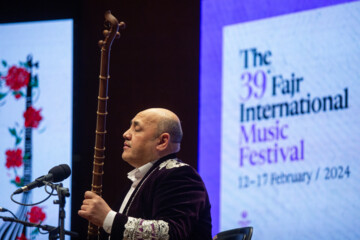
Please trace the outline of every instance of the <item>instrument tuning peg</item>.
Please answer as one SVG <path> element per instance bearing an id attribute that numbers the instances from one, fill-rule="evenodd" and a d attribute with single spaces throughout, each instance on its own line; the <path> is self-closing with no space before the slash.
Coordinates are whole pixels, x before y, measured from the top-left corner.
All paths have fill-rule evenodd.
<path id="1" fill-rule="evenodd" d="M 126 24 L 124 22 L 120 22 L 119 25 L 120 30 L 121 29 L 125 29 L 126 28 Z"/>
<path id="2" fill-rule="evenodd" d="M 104 45 L 104 41 L 102 40 L 101 39 L 98 43 L 98 44 L 100 48 Z"/>
<path id="3" fill-rule="evenodd" d="M 104 37 L 107 37 L 109 35 L 109 31 L 108 30 L 104 30 L 103 33 Z"/>
<path id="4" fill-rule="evenodd" d="M 120 37 L 120 32 L 117 32 L 116 35 L 116 39 L 119 39 Z"/>

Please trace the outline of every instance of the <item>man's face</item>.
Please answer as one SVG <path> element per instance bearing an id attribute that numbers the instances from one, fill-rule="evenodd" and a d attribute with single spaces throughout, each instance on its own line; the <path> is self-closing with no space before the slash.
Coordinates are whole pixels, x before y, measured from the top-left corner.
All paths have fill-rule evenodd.
<path id="1" fill-rule="evenodd" d="M 125 140 L 124 142 L 122 158 L 127 162 L 134 167 L 139 167 L 151 161 L 156 160 L 156 146 L 158 142 L 157 133 L 158 119 L 157 115 L 150 111 L 144 111 L 139 113 L 132 119 L 130 127 L 123 135 Z"/>

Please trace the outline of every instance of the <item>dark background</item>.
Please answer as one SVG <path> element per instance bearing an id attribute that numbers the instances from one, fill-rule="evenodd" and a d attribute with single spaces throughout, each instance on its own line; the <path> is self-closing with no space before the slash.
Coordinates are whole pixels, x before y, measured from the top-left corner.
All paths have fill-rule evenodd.
<path id="1" fill-rule="evenodd" d="M 121 157 L 123 140 L 121 135 L 129 126 L 129 122 L 137 112 L 150 107 L 162 107 L 172 109 L 181 118 L 184 134 L 182 149 L 178 155 L 181 159 L 196 168 L 197 167 L 198 115 L 199 70 L 200 0 L 183 0 L 179 1 L 165 0 L 71 1 L 53 1 L 37 0 L 33 1 L 0 1 L 0 22 L 5 23 L 70 18 L 74 18 L 74 93 L 73 124 L 72 209 L 71 217 L 72 230 L 80 233 L 81 239 L 85 239 L 87 228 L 87 221 L 77 216 L 85 191 L 90 189 L 93 157 L 94 152 L 96 115 L 100 62 L 100 49 L 96 43 L 103 38 L 104 14 L 107 9 L 120 21 L 126 22 L 127 28 L 121 32 L 121 38 L 114 41 L 111 52 L 108 111 L 105 162 L 103 180 L 103 196 L 110 205 L 114 204 L 123 188 L 127 172 L 131 170 L 130 166 L 122 161 Z M 66 213 L 69 221 L 70 213 Z"/>

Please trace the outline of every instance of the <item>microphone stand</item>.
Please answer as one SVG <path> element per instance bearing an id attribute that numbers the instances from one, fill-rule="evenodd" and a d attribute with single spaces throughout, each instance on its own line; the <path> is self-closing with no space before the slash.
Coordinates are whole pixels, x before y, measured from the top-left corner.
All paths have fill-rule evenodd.
<path id="1" fill-rule="evenodd" d="M 59 216 L 58 225 L 60 226 L 56 227 L 58 228 L 52 227 L 46 229 L 49 233 L 49 239 L 57 239 L 64 240 L 65 238 L 65 234 L 71 233 L 73 232 L 65 231 L 64 219 L 65 221 L 65 206 L 66 200 L 65 198 L 70 196 L 70 193 L 68 188 L 64 188 L 62 183 L 58 184 L 54 184 L 50 182 L 44 181 L 42 181 L 43 185 L 50 186 L 52 189 L 57 191 L 58 199 L 59 200 L 54 200 L 54 204 L 59 204 Z M 7 221 L 11 221 L 21 223 L 25 226 L 28 226 L 41 227 L 41 225 L 27 222 L 21 221 L 17 219 L 9 220 L 12 218 L 7 218 L 6 217 Z M 12 199 L 12 196 L 17 193 L 16 191 L 12 194 L 11 198 L 12 200 L 17 203 L 16 201 Z M 52 194 L 52 192 L 51 192 L 49 196 L 49 198 Z M 6 218 L 2 217 L 0 217 L 4 219 Z"/>
<path id="2" fill-rule="evenodd" d="M 3 219 L 3 221 L 7 221 L 19 223 L 25 226 L 30 227 L 36 227 L 44 230 L 49 232 L 50 233 L 54 231 L 58 232 L 58 227 L 54 227 L 49 225 L 42 225 L 25 221 L 9 217 L 6 217 L 0 216 L 1 219 Z M 75 232 L 71 231 L 66 231 L 65 229 L 64 233 L 72 237 L 78 238 L 79 236 L 79 234 Z M 58 237 L 56 235 L 55 238 L 53 238 L 52 234 L 50 234 L 49 237 L 49 239 L 55 239 Z"/>
<path id="3" fill-rule="evenodd" d="M 66 233 L 64 224 L 65 216 L 65 206 L 66 200 L 65 198 L 70 196 L 70 193 L 68 188 L 64 188 L 62 183 L 58 184 L 47 183 L 47 185 L 51 186 L 51 188 L 56 189 L 59 200 L 54 200 L 54 204 L 59 204 L 59 227 L 54 229 L 49 232 L 49 239 L 51 235 L 52 236 L 57 238 L 57 234 L 59 233 L 59 238 L 60 240 L 64 240 L 65 238 L 65 233 Z"/>

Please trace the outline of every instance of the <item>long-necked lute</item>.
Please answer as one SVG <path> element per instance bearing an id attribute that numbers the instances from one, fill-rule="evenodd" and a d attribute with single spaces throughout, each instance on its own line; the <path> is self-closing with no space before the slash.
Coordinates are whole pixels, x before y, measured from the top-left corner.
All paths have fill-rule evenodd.
<path id="1" fill-rule="evenodd" d="M 100 64 L 99 87 L 98 99 L 97 116 L 96 126 L 95 145 L 93 166 L 92 179 L 91 191 L 101 196 L 102 194 L 102 182 L 103 170 L 105 155 L 104 156 L 105 148 L 106 122 L 107 111 L 108 89 L 109 74 L 110 52 L 112 43 L 114 39 L 120 37 L 119 28 L 124 28 L 125 24 L 122 22 L 119 23 L 117 19 L 108 10 L 105 14 L 105 25 L 106 29 L 103 32 L 105 39 L 99 41 L 99 45 L 101 48 L 101 60 Z M 88 240 L 98 239 L 99 233 L 99 228 L 95 225 L 89 222 L 88 229 Z"/>

